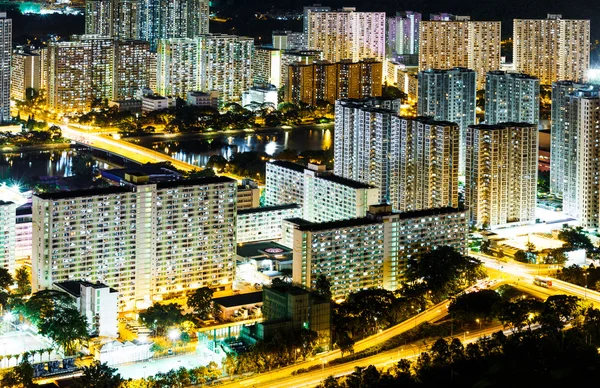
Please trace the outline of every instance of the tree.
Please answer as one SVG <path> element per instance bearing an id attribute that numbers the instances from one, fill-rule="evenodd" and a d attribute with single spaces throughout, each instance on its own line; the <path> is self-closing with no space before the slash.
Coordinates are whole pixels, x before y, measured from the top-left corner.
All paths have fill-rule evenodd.
<path id="1" fill-rule="evenodd" d="M 139 322 L 156 331 L 156 335 L 161 335 L 165 333 L 166 328 L 182 323 L 185 319 L 181 306 L 175 303 L 168 304 L 155 304 L 147 309 L 146 311 L 139 313 Z"/>
<path id="2" fill-rule="evenodd" d="M 74 355 L 78 344 L 89 339 L 87 319 L 79 313 L 77 309 L 73 307 L 67 307 L 65 308 L 58 308 L 53 311 L 52 314 L 44 318 L 38 325 L 39 333 L 46 336 L 63 348 L 65 355 Z"/>
<path id="3" fill-rule="evenodd" d="M 434 301 L 444 299 L 446 296 L 456 294 L 460 289 L 472 284 L 477 280 L 486 276 L 479 260 L 461 254 L 450 247 L 445 246 L 409 259 L 406 274 L 406 278 L 409 283 L 421 283 L 422 287 L 432 292 Z"/>
<path id="4" fill-rule="evenodd" d="M 6 268 L 0 266 L 0 308 L 5 309 L 9 301 L 10 296 L 9 291 L 9 287 L 13 285 L 14 281 L 12 277 Z"/>
<path id="5" fill-rule="evenodd" d="M 194 312 L 199 318 L 205 320 L 209 318 L 214 315 L 215 309 L 213 301 L 213 297 L 214 291 L 207 287 L 203 287 L 192 291 L 189 291 L 187 295 L 187 304 Z"/>
<path id="6" fill-rule="evenodd" d="M 298 151 L 291 149 L 285 149 L 275 155 L 275 159 L 280 160 L 295 161 L 297 160 L 299 156 Z"/>
<path id="7" fill-rule="evenodd" d="M 219 171 L 223 171 L 227 166 L 228 162 L 223 156 L 219 155 L 211 155 L 207 163 L 206 168 L 215 168 Z"/>
<path id="8" fill-rule="evenodd" d="M 585 249 L 589 251 L 593 250 L 594 247 L 590 239 L 583 231 L 583 227 L 577 227 L 573 228 L 568 226 L 569 225 L 564 225 L 558 235 L 558 239 L 565 242 L 565 247 L 579 249 Z"/>
<path id="9" fill-rule="evenodd" d="M 522 250 L 518 250 L 518 251 L 514 253 L 514 259 L 517 261 L 525 263 L 528 263 L 528 260 L 526 252 Z"/>
<path id="10" fill-rule="evenodd" d="M 94 160 L 91 153 L 82 151 L 75 154 L 72 159 L 71 166 L 73 174 L 79 182 L 86 183 L 91 182 L 94 176 Z"/>
<path id="11" fill-rule="evenodd" d="M 21 295 L 28 295 L 31 293 L 31 289 L 30 272 L 27 267 L 23 266 L 16 270 L 15 277 L 15 281 L 16 279 L 18 293 Z"/>
<path id="12" fill-rule="evenodd" d="M 544 303 L 544 307 L 540 315 L 540 322 L 544 331 L 556 333 L 563 329 L 566 324 L 580 315 L 581 311 L 578 298 L 574 296 L 564 295 L 551 295 Z"/>
<path id="13" fill-rule="evenodd" d="M 552 249 L 550 253 L 547 255 L 545 263 L 549 264 L 556 264 L 563 265 L 568 259 L 566 255 L 564 250 L 560 248 L 556 249 Z"/>
<path id="14" fill-rule="evenodd" d="M 495 314 L 495 310 L 497 306 L 501 301 L 501 297 L 496 291 L 490 290 L 480 290 L 482 291 L 462 294 L 451 303 L 448 310 L 452 315 L 452 316 L 460 321 L 471 323 L 478 319 L 485 320 L 489 320 L 493 318 Z"/>
<path id="15" fill-rule="evenodd" d="M 54 315 L 56 311 L 62 310 L 70 308 L 75 308 L 75 303 L 72 297 L 67 294 L 66 293 L 54 290 L 43 290 L 35 293 L 24 303 L 16 307 L 16 310 L 25 316 L 33 325 L 38 326 L 46 319 Z"/>
<path id="16" fill-rule="evenodd" d="M 74 381 L 74 388 L 116 388 L 120 387 L 123 381 L 120 374 L 116 373 L 117 369 L 109 367 L 106 363 L 101 363 L 98 360 L 89 366 L 84 366 L 83 373 L 80 378 Z"/>
<path id="17" fill-rule="evenodd" d="M 540 314 L 544 307 L 542 303 L 533 299 L 520 299 L 514 302 L 504 302 L 498 309 L 498 318 L 504 326 L 510 328 L 515 332 L 522 330 L 526 326 L 530 329 L 531 325 L 539 320 L 539 314 Z"/>
<path id="18" fill-rule="evenodd" d="M 39 386 L 33 382 L 34 375 L 34 371 L 33 367 L 29 361 L 29 357 L 28 353 L 25 353 L 20 364 L 10 371 L 4 374 L 4 375 L 0 381 L 0 387 L 16 387 L 33 388 Z"/>
<path id="19" fill-rule="evenodd" d="M 317 277 L 315 287 L 315 292 L 320 295 L 329 300 L 330 299 L 332 298 L 331 285 L 330 281 L 329 280 L 325 275 L 322 274 Z"/>

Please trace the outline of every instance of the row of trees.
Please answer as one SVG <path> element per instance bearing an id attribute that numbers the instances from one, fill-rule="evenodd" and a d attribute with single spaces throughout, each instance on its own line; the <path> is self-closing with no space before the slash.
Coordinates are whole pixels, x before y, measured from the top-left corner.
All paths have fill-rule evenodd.
<path id="1" fill-rule="evenodd" d="M 184 100 L 178 100 L 177 107 L 164 110 L 139 114 L 133 114 L 129 112 L 119 112 L 117 108 L 104 108 L 93 110 L 78 117 L 78 123 L 86 125 L 109 126 L 119 127 L 125 136 L 137 136 L 153 132 L 156 126 L 164 126 L 166 132 L 172 133 L 183 132 L 203 132 L 209 130 L 219 130 L 267 127 L 296 124 L 308 121 L 328 122 L 325 116 L 331 115 L 333 108 L 331 104 L 320 104 L 316 107 L 312 107 L 305 104 L 299 105 L 288 103 L 281 103 L 277 107 L 270 103 L 252 103 L 244 107 L 236 103 L 228 103 L 220 110 L 210 107 L 187 106 Z"/>
<path id="2" fill-rule="evenodd" d="M 465 345 L 457 337 L 450 340 L 440 339 L 434 343 L 430 350 L 421 354 L 415 363 L 403 359 L 388 370 L 382 371 L 372 366 L 356 369 L 354 373 L 343 379 L 337 380 L 331 377 L 319 385 L 323 388 L 397 387 L 424 387 L 433 386 L 468 387 L 480 386 L 503 387 L 559 386 L 569 384 L 585 383 L 600 378 L 600 357 L 596 348 L 600 345 L 600 310 L 583 306 L 577 298 L 564 295 L 550 296 L 544 303 L 526 298 L 504 303 L 499 315 L 514 332 L 510 337 L 498 332 L 477 342 Z M 568 325 L 573 328 L 565 330 Z"/>

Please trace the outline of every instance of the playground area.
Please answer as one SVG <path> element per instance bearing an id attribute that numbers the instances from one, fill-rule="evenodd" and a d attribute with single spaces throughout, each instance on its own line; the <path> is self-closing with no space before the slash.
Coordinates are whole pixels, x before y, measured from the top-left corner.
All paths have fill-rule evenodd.
<path id="1" fill-rule="evenodd" d="M 47 361 L 57 359 L 57 356 L 50 341 L 29 331 L 11 331 L 0 335 L 0 368 L 6 368 L 14 366 L 21 360 L 21 356 L 26 352 L 31 353 L 35 362 Z"/>

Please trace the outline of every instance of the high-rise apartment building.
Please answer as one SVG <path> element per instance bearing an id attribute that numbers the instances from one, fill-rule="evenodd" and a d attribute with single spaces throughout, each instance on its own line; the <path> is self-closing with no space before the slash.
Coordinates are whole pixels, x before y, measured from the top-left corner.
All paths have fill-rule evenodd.
<path id="1" fill-rule="evenodd" d="M 442 246 L 449 246 L 462 253 L 465 253 L 468 230 L 467 211 L 452 208 L 430 209 L 415 212 L 393 213 L 389 205 L 371 206 L 367 217 L 322 223 L 313 223 L 300 219 L 285 220 L 286 229 L 290 231 L 293 251 L 293 282 L 314 289 L 318 276 L 323 275 L 329 279 L 334 299 L 347 297 L 350 293 L 373 287 L 397 290 L 403 279 L 408 259 L 414 256 Z"/>
<path id="2" fill-rule="evenodd" d="M 0 123 L 10 121 L 11 117 L 10 112 L 11 75 L 12 43 L 12 19 L 7 18 L 7 14 L 4 12 L 0 12 Z"/>
<path id="3" fill-rule="evenodd" d="M 139 35 L 141 39 L 149 41 L 152 50 L 157 50 L 159 39 L 186 38 L 194 38 L 203 34 L 208 34 L 209 30 L 209 2 L 206 0 L 140 0 L 139 9 Z"/>
<path id="4" fill-rule="evenodd" d="M 114 0 L 85 0 L 85 35 L 96 35 L 106 37 L 112 36 L 113 20 L 113 6 L 115 2 Z"/>
<path id="5" fill-rule="evenodd" d="M 467 17 L 453 17 L 451 18 L 442 18 L 438 20 L 422 21 L 420 25 L 419 50 L 419 70 L 440 69 L 451 69 L 457 67 L 472 69 L 477 73 L 477 89 L 483 89 L 485 84 L 485 74 L 490 71 L 500 70 L 500 57 L 501 23 L 494 21 L 472 21 Z"/>
<path id="6" fill-rule="evenodd" d="M 581 226 L 588 228 L 598 228 L 600 224 L 600 200 L 598 192 L 600 169 L 597 157 L 600 145 L 600 88 L 595 85 L 579 85 L 566 81 L 553 84 L 553 130 L 551 142 L 551 187 L 557 195 L 562 195 L 564 212 L 578 220 Z"/>
<path id="7" fill-rule="evenodd" d="M 538 124 L 539 120 L 539 89 L 540 91 L 539 79 L 525 74 L 515 73 L 509 73 L 502 71 L 493 71 L 486 74 L 485 95 L 485 124 L 494 124 L 510 122 Z"/>
<path id="8" fill-rule="evenodd" d="M 331 8 L 327 6 L 323 6 L 319 4 L 314 4 L 316 5 L 308 6 L 304 6 L 303 9 L 303 33 L 307 36 L 309 32 L 309 14 L 310 12 L 314 13 L 321 12 L 331 12 Z"/>
<path id="9" fill-rule="evenodd" d="M 99 100 L 116 100 L 134 97 L 136 91 L 149 85 L 151 72 L 150 67 L 149 45 L 145 42 L 129 40 L 125 41 L 107 37 L 91 36 L 80 36 L 69 42 L 50 42 L 48 46 L 47 65 L 47 95 L 48 105 L 53 109 L 67 112 L 88 110 L 93 102 Z"/>
<path id="10" fill-rule="evenodd" d="M 11 98 L 17 100 L 25 100 L 27 97 L 27 89 L 34 89 L 37 93 L 41 89 L 42 83 L 42 56 L 35 50 L 30 50 L 23 48 L 21 48 L 13 53 L 12 60 L 11 83 Z"/>
<path id="11" fill-rule="evenodd" d="M 241 100 L 242 93 L 252 87 L 252 60 L 254 53 L 254 38 L 222 34 L 206 34 L 198 37 L 198 47 L 200 58 L 200 91 L 218 90 L 223 101 L 228 102 L 237 102 Z"/>
<path id="12" fill-rule="evenodd" d="M 112 12 L 112 28 L 111 32 L 113 37 L 120 39 L 140 39 L 139 28 L 139 10 L 140 4 L 139 0 L 114 0 Z"/>
<path id="13" fill-rule="evenodd" d="M 465 199 L 465 205 L 470 209 L 471 223 L 480 227 L 495 227 L 513 224 L 527 224 L 535 222 L 535 215 L 537 188 L 538 154 L 538 132 L 537 125 L 524 123 L 503 123 L 495 125 L 482 124 L 470 126 L 467 131 L 467 141 Z"/>
<path id="14" fill-rule="evenodd" d="M 340 11 L 318 12 L 308 11 L 308 48 L 323 51 L 324 59 L 333 62 L 338 62 L 345 59 L 349 59 L 356 62 L 369 57 L 381 62 L 385 59 L 385 30 L 386 20 L 384 12 L 356 12 L 355 8 L 344 8 Z"/>
<path id="15" fill-rule="evenodd" d="M 294 32 L 287 30 L 281 31 L 273 31 L 272 36 L 272 44 L 273 48 L 280 50 L 302 50 L 307 48 L 307 38 L 305 33 L 301 32 Z"/>
<path id="16" fill-rule="evenodd" d="M 394 210 L 405 211 L 458 206 L 459 131 L 455 123 L 435 121 L 428 118 L 406 118 L 397 116 L 397 111 L 370 105 L 371 101 L 339 100 L 336 104 L 334 167 L 335 173 L 350 179 L 354 179 L 380 188 L 379 203 L 389 203 Z"/>
<path id="17" fill-rule="evenodd" d="M 419 36 L 420 25 L 422 18 L 422 14 L 410 10 L 405 12 L 399 12 L 394 16 L 387 19 L 387 58 L 394 59 L 401 55 L 418 55 L 419 51 Z"/>
<path id="18" fill-rule="evenodd" d="M 275 206 L 296 203 L 303 207 L 302 217 L 312 222 L 325 222 L 349 218 L 364 217 L 370 205 L 377 203 L 379 196 L 379 190 L 373 186 L 337 176 L 325 170 L 325 166 L 309 165 L 308 168 L 294 163 L 282 161 L 267 162 L 266 177 L 265 202 L 266 206 Z"/>
<path id="19" fill-rule="evenodd" d="M 382 95 L 382 83 L 383 63 L 372 60 L 365 60 L 358 62 L 352 62 L 347 59 L 338 63 L 332 63 L 328 61 L 318 61 L 311 64 L 295 63 L 290 65 L 288 71 L 288 79 L 286 83 L 286 101 L 297 104 L 303 103 L 315 106 L 320 102 L 327 102 L 333 105 L 337 99 L 355 98 L 378 97 Z"/>
<path id="20" fill-rule="evenodd" d="M 0 268 L 7 269 L 10 273 L 14 273 L 15 267 L 16 219 L 16 203 L 0 200 Z"/>
<path id="21" fill-rule="evenodd" d="M 200 66 L 199 43 L 197 39 L 185 38 L 172 38 L 170 39 L 160 39 L 157 51 L 157 84 L 156 91 L 159 95 L 168 96 L 177 96 L 183 98 L 190 92 L 200 90 Z"/>
<path id="22" fill-rule="evenodd" d="M 232 284 L 235 251 L 236 217 L 236 182 L 230 178 L 216 177 L 187 181 L 151 182 L 111 188 L 35 195 L 33 199 L 33 241 L 32 274 L 34 290 L 51 288 L 53 283 L 75 279 L 93 282 L 100 281 L 119 291 L 119 299 L 125 309 L 146 306 L 165 295 L 205 286 L 223 290 Z"/>
<path id="23" fill-rule="evenodd" d="M 276 48 L 263 46 L 254 48 L 254 54 L 252 58 L 252 66 L 253 82 L 257 84 L 269 84 L 274 85 L 278 90 L 282 85 L 283 81 L 281 76 L 282 64 L 282 51 Z"/>
<path id="24" fill-rule="evenodd" d="M 552 84 L 551 138 L 550 179 L 550 191 L 557 196 L 563 197 L 563 202 L 574 203 L 574 198 L 570 198 L 564 199 L 564 195 L 571 196 L 575 193 L 570 189 L 576 180 L 577 171 L 578 129 L 572 126 L 575 122 L 571 105 L 573 98 L 571 94 L 577 91 L 583 91 L 587 90 L 593 92 L 594 88 L 590 85 L 577 83 L 573 81 L 557 81 Z"/>
<path id="25" fill-rule="evenodd" d="M 469 125 L 475 124 L 476 114 L 476 72 L 472 70 L 463 68 L 455 68 L 444 70 L 427 70 L 419 72 L 418 77 L 418 116 L 431 116 L 436 120 L 458 123 L 460 130 L 460 149 L 459 172 L 464 173 L 464 149 L 466 141 L 466 130 Z"/>
<path id="26" fill-rule="evenodd" d="M 547 19 L 515 19 L 513 23 L 513 63 L 516 71 L 531 75 L 539 78 L 542 85 L 549 85 L 558 80 L 571 80 L 580 82 L 586 80 L 590 62 L 590 20 L 578 20 L 562 19 L 561 15 L 553 15 L 549 14 Z"/>

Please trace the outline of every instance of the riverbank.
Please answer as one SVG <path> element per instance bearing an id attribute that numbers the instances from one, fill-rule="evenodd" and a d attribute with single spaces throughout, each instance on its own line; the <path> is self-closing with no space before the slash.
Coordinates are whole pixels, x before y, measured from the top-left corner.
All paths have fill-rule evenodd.
<path id="1" fill-rule="evenodd" d="M 17 153 L 23 152 L 38 151 L 47 151 L 64 150 L 73 148 L 73 145 L 69 142 L 64 143 L 46 143 L 38 144 L 23 146 L 6 146 L 0 148 L 0 154 Z"/>
<path id="2" fill-rule="evenodd" d="M 247 129 L 238 129 L 218 131 L 203 132 L 189 133 L 191 132 L 177 133 L 155 133 L 142 136 L 123 137 L 122 139 L 131 142 L 138 142 L 143 139 L 158 140 L 188 139 L 201 138 L 208 138 L 222 136 L 234 136 L 242 134 L 247 134 L 249 135 L 263 133 L 271 133 L 284 131 L 305 130 L 312 130 L 316 128 L 333 129 L 335 123 L 326 123 L 324 124 L 304 124 L 289 126 L 266 127 Z"/>

